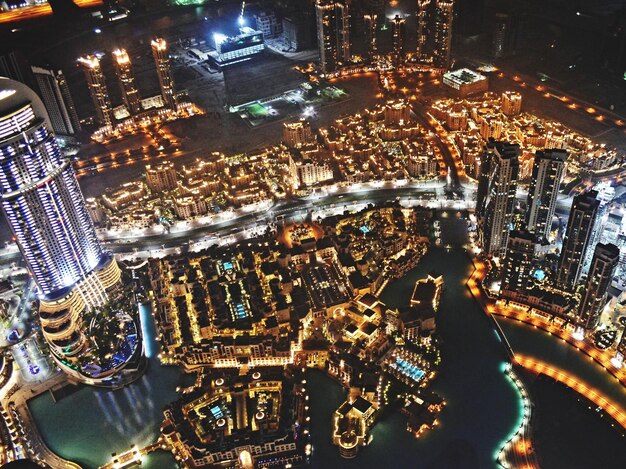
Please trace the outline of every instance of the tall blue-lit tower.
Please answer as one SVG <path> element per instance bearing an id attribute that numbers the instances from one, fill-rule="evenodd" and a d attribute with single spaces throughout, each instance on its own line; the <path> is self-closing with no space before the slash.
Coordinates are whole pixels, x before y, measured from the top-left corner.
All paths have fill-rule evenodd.
<path id="1" fill-rule="evenodd" d="M 102 248 L 98 240 L 70 161 L 63 156 L 58 146 L 43 104 L 37 95 L 24 84 L 0 76 L 0 203 L 29 270 L 38 288 L 42 330 L 54 357 L 69 373 L 79 380 L 93 384 L 99 384 L 121 370 L 140 342 L 135 323 L 128 313 L 100 315 L 99 311 L 110 306 L 120 296 L 122 273 L 113 256 Z M 92 339 L 100 329 L 108 327 L 107 322 L 116 322 L 116 327 L 124 328 L 132 339 L 130 344 L 124 339 L 112 345 L 106 355 L 99 344 Z M 125 353 L 119 353 L 120 346 Z"/>
<path id="2" fill-rule="evenodd" d="M 69 160 L 63 157 L 50 130 L 50 125 L 44 108 L 36 94 L 25 85 L 2 78 L 0 107 L 0 198 L 3 210 L 40 292 L 43 296 L 53 296 L 72 286 L 96 268 L 104 256 L 93 226 L 85 207 L 82 195 Z"/>

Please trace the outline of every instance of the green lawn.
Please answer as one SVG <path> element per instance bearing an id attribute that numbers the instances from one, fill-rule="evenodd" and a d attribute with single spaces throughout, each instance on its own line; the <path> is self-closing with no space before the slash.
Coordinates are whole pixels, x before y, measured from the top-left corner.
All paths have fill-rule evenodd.
<path id="1" fill-rule="evenodd" d="M 257 119 L 265 117 L 268 115 L 268 111 L 266 107 L 259 103 L 254 103 L 246 107 L 246 110 L 250 115 L 253 119 Z"/>

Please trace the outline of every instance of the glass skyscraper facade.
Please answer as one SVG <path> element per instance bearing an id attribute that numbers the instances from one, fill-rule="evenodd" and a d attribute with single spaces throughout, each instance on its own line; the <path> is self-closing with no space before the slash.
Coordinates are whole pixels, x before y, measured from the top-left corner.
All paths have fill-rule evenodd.
<path id="1" fill-rule="evenodd" d="M 86 277 L 106 257 L 98 241 L 70 162 L 62 156 L 54 136 L 44 107 L 38 96 L 25 85 L 2 77 L 0 81 L 0 198 L 3 210 L 19 247 L 36 282 L 41 295 L 48 297 L 59 295 Z"/>
<path id="2" fill-rule="evenodd" d="M 98 240 L 70 161 L 63 156 L 57 144 L 48 115 L 42 102 L 36 94 L 24 84 L 5 78 L 0 78 L 0 204 L 38 289 L 41 329 L 55 361 L 74 381 L 105 386 L 120 386 L 141 372 L 142 345 L 138 335 L 138 324 L 133 318 L 134 308 L 121 279 L 122 272 L 113 256 L 102 248 Z M 122 331 L 113 342 L 98 341 L 98 331 L 109 327 Z M 115 308 L 115 315 L 100 314 L 104 307 Z M 110 352 L 103 356 L 93 352 L 104 348 Z"/>

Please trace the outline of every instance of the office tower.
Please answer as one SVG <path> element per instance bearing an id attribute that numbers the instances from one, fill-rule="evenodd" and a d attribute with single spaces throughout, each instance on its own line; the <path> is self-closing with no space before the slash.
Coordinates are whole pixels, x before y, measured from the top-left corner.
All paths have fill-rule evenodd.
<path id="1" fill-rule="evenodd" d="M 574 288 L 578 280 L 580 274 L 590 238 L 596 218 L 600 202 L 597 198 L 598 192 L 594 190 L 575 196 L 572 204 L 561 252 L 557 279 L 557 283 L 563 288 L 570 290 Z"/>
<path id="2" fill-rule="evenodd" d="M 320 68 L 323 73 L 329 73 L 348 63 L 350 59 L 349 10 L 347 4 L 339 0 L 316 0 L 316 7 L 318 43 L 320 57 Z"/>
<path id="3" fill-rule="evenodd" d="M 417 19 L 417 56 L 419 61 L 427 61 L 428 57 L 427 45 L 427 41 L 429 33 L 429 26 L 428 22 L 429 18 L 429 12 L 431 4 L 431 0 L 417 0 L 417 9 L 416 13 Z"/>
<path id="4" fill-rule="evenodd" d="M 98 57 L 92 55 L 88 55 L 78 59 L 78 62 L 82 65 L 84 74 L 87 82 L 91 98 L 95 108 L 97 120 L 101 125 L 110 127 L 113 123 L 113 116 L 110 98 L 108 92 L 104 75 L 102 71 Z"/>
<path id="5" fill-rule="evenodd" d="M 126 50 L 122 49 L 113 50 L 113 62 L 124 104 L 131 115 L 136 115 L 140 113 L 142 109 L 139 93 L 136 87 L 131 62 Z"/>
<path id="6" fill-rule="evenodd" d="M 56 71 L 47 69 L 40 67 L 33 66 L 32 70 L 39 88 L 39 92 L 51 122 L 52 128 L 56 135 L 72 136 L 81 130 L 80 124 L 69 89 L 67 82 L 64 75 L 61 70 Z"/>
<path id="7" fill-rule="evenodd" d="M 167 42 L 161 38 L 156 38 L 150 42 L 157 72 L 162 97 L 165 106 L 173 110 L 176 110 L 176 100 L 174 83 L 169 56 L 169 51 Z"/>
<path id="8" fill-rule="evenodd" d="M 516 92 L 508 91 L 504 91 L 501 96 L 501 105 L 502 111 L 506 116 L 516 115 L 521 112 L 522 98 L 521 94 Z"/>
<path id="9" fill-rule="evenodd" d="M 92 336 L 98 321 L 97 311 L 109 302 L 109 297 L 120 285 L 121 271 L 111 254 L 103 250 L 97 238 L 70 161 L 63 157 L 51 129 L 51 124 L 41 100 L 33 91 L 23 84 L 6 78 L 0 78 L 0 154 L 5 156 L 0 160 L 0 201 L 5 216 L 38 290 L 40 305 L 39 313 L 43 334 L 57 363 L 74 378 L 91 383 L 109 379 L 121 367 L 124 360 L 111 365 L 110 359 L 97 359 L 90 353 L 94 344 Z M 89 312 L 90 324 L 86 325 L 83 318 Z M 111 354 L 123 353 L 110 345 Z M 133 347 L 137 345 L 135 328 Z"/>
<path id="10" fill-rule="evenodd" d="M 527 201 L 526 223 L 527 229 L 543 239 L 548 239 L 556 207 L 558 193 L 567 158 L 566 150 L 550 149 L 536 151 Z"/>
<path id="11" fill-rule="evenodd" d="M 168 162 L 162 163 L 154 167 L 150 165 L 146 165 L 146 183 L 152 192 L 160 192 L 172 190 L 177 187 L 177 174 L 173 162 L 169 161 Z"/>
<path id="12" fill-rule="evenodd" d="M 0 77 L 4 77 L 12 79 L 25 84 L 34 89 L 36 84 L 30 65 L 23 53 L 17 50 L 12 50 L 1 55 L 0 56 Z"/>
<path id="13" fill-rule="evenodd" d="M 433 59 L 433 66 L 446 69 L 450 66 L 451 52 L 451 46 L 454 0 L 435 0 L 435 8 L 433 20 L 434 44 L 432 55 Z"/>
<path id="14" fill-rule="evenodd" d="M 512 55 L 516 52 L 518 32 L 518 24 L 519 20 L 517 14 L 513 12 L 508 13 L 500 12 L 495 14 L 493 21 L 492 55 L 496 58 L 506 57 Z"/>
<path id="15" fill-rule="evenodd" d="M 434 67 L 446 69 L 450 66 L 452 28 L 454 4 L 453 0 L 418 0 L 416 13 L 417 17 L 417 56 L 419 61 L 425 63 L 433 65 Z"/>
<path id="16" fill-rule="evenodd" d="M 579 308 L 578 324 L 588 330 L 593 329 L 597 326 L 602 310 L 606 304 L 608 291 L 611 284 L 614 273 L 619 261 L 620 253 L 619 248 L 612 244 L 604 244 L 598 243 L 595 248 L 589 272 L 586 281 Z"/>
<path id="17" fill-rule="evenodd" d="M 535 235 L 528 231 L 522 231 L 514 230 L 509 233 L 505 257 L 503 262 L 501 291 L 522 292 L 528 288 L 531 275 L 532 264 L 535 256 L 537 243 Z"/>
<path id="18" fill-rule="evenodd" d="M 289 50 L 293 51 L 297 51 L 313 47 L 314 38 L 315 36 L 308 17 L 308 11 L 301 14 L 283 18 L 282 22 L 283 38 L 287 45 Z"/>
<path id="19" fill-rule="evenodd" d="M 518 156 L 520 152 L 519 145 L 493 141 L 488 143 L 481 167 L 481 175 L 478 188 L 476 212 L 478 218 L 479 240 L 484 251 L 487 255 L 502 256 L 505 252 L 509 232 L 511 227 L 516 195 L 519 166 Z"/>
<path id="20" fill-rule="evenodd" d="M 265 39 L 273 38 L 279 36 L 282 32 L 282 22 L 278 20 L 276 14 L 273 12 L 268 12 L 262 11 L 255 14 L 254 15 L 256 30 L 261 31 Z"/>
<path id="21" fill-rule="evenodd" d="M 392 53 L 394 57 L 397 61 L 401 60 L 404 54 L 404 46 L 405 24 L 406 23 L 405 19 L 396 14 L 392 21 Z"/>
<path id="22" fill-rule="evenodd" d="M 364 26 L 366 38 L 366 50 L 367 58 L 371 60 L 376 56 L 378 52 L 377 37 L 377 28 L 378 16 L 375 14 L 365 14 L 364 17 Z"/>
<path id="23" fill-rule="evenodd" d="M 611 184 L 606 184 L 600 183 L 594 187 L 599 192 L 597 197 L 599 204 L 595 219 L 595 222 L 591 232 L 586 253 L 584 259 L 581 274 L 586 273 L 589 269 L 593 255 L 595 245 L 602 240 L 603 236 L 607 233 L 610 206 L 615 194 L 615 190 Z"/>

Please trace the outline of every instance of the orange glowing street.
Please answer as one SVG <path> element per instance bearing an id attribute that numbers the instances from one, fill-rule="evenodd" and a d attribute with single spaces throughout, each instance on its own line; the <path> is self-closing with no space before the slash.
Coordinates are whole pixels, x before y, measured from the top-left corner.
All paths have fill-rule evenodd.
<path id="1" fill-rule="evenodd" d="M 0 23 L 18 22 L 21 21 L 41 17 L 52 15 L 52 7 L 47 3 L 47 4 L 31 6 L 10 11 L 0 12 Z M 103 4 L 102 0 L 74 0 L 74 3 L 81 8 L 90 8 L 99 6 Z"/>

